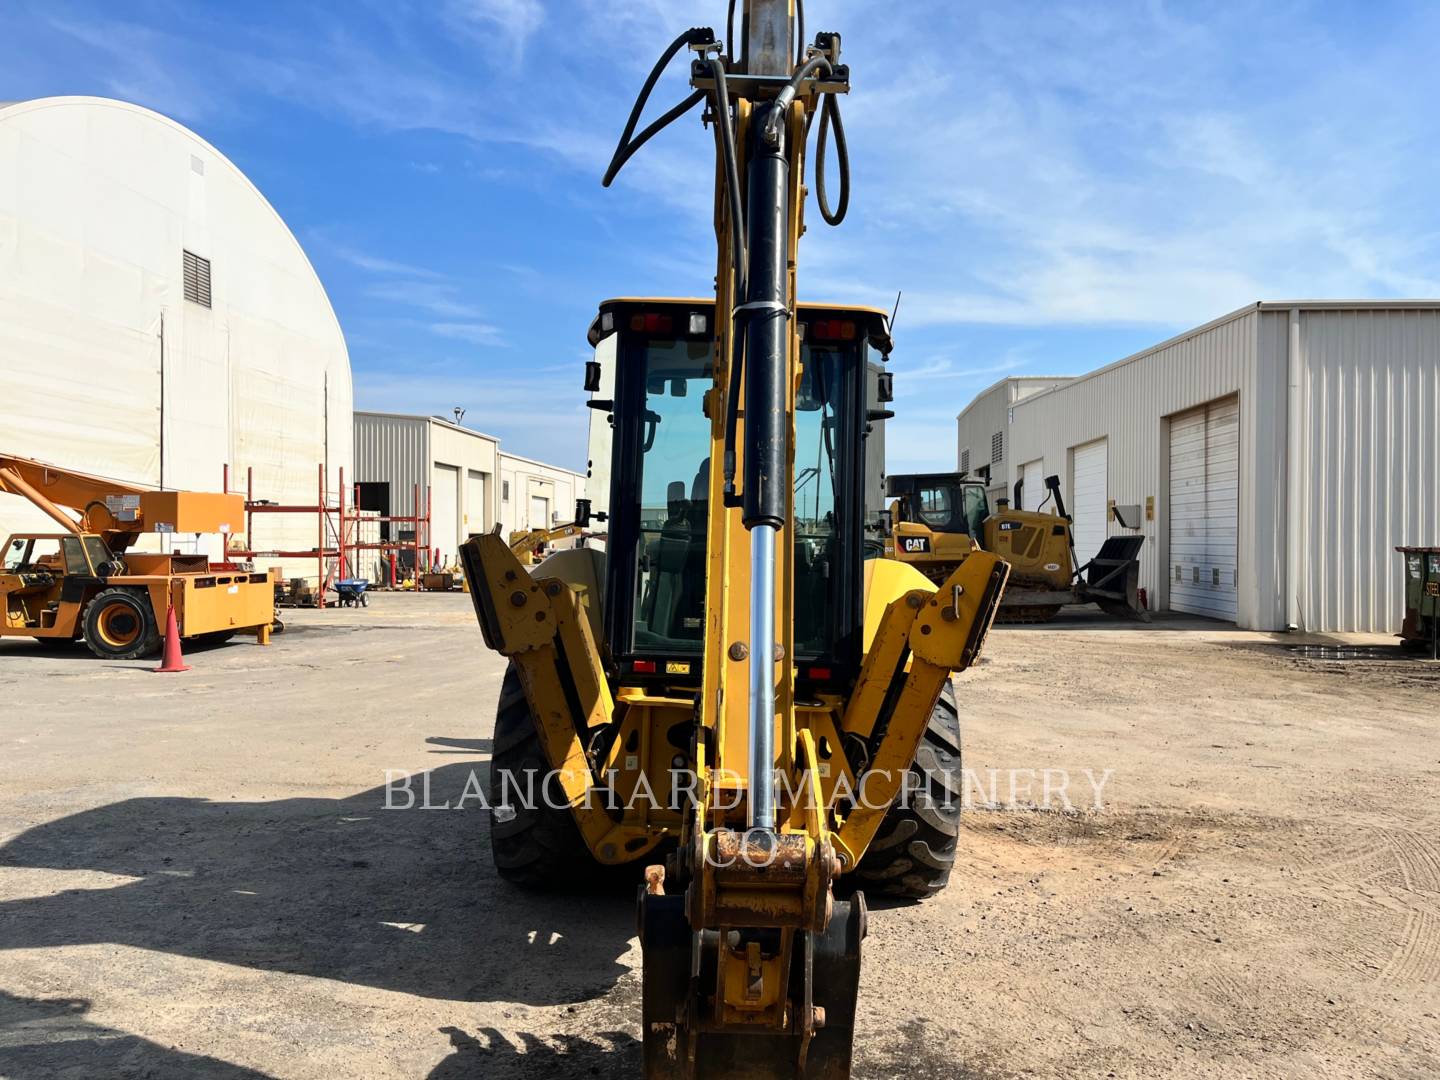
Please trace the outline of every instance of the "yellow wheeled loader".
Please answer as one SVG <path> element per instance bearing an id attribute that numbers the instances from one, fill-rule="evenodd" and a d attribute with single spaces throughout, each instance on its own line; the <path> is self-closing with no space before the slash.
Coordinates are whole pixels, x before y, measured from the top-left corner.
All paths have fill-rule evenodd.
<path id="1" fill-rule="evenodd" d="M 601 304 L 590 341 L 615 340 L 614 396 L 589 401 L 613 422 L 607 549 L 565 551 L 527 569 L 498 535 L 473 538 L 461 552 L 485 643 L 511 660 L 501 694 L 491 772 L 492 850 L 500 874 L 527 887 L 573 883 L 592 864 L 645 867 L 637 911 L 643 955 L 644 1076 L 656 1080 L 686 1077 L 848 1077 L 866 908 L 863 888 L 835 897 L 837 880 L 917 897 L 943 888 L 955 857 L 961 789 L 959 723 L 950 677 L 976 660 L 1009 573 L 1002 559 L 979 551 L 938 586 L 897 561 L 863 558 L 866 433 L 874 417 L 866 361 L 886 330 L 883 313 L 803 319 L 795 301 L 795 271 L 806 190 L 804 144 L 818 113 L 820 150 L 833 141 L 842 164 L 839 204 L 832 210 L 816 167 L 820 212 L 832 224 L 844 217 L 848 172 L 836 97 L 850 86 L 836 33 L 802 44 L 793 0 L 744 0 L 738 49 L 728 51 L 711 30 L 687 30 L 666 50 L 637 101 L 606 180 L 652 135 L 702 100 L 716 141 L 717 297 L 703 305 L 636 299 Z M 647 96 L 667 62 L 688 47 L 694 94 L 635 136 Z"/>

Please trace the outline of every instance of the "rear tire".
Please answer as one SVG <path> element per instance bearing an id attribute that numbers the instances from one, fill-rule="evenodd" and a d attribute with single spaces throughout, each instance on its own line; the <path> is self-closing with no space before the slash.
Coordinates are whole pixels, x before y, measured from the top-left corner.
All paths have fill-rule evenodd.
<path id="1" fill-rule="evenodd" d="M 947 683 L 936 703 L 910 769 L 908 806 L 902 798 L 890 809 L 854 873 L 858 884 L 867 894 L 916 899 L 931 897 L 946 887 L 957 854 L 963 784 L 960 723 L 953 686 Z"/>
<path id="2" fill-rule="evenodd" d="M 553 890 L 574 885 L 596 866 L 569 809 L 564 806 L 557 779 L 550 778 L 551 766 L 546 758 L 516 667 L 511 663 L 504 678 L 498 703 L 487 789 L 491 817 L 490 840 L 492 857 L 501 878 L 528 889 Z M 534 799 L 524 799 L 524 794 L 533 789 Z M 548 782 L 548 792 L 541 789 Z"/>
<path id="3" fill-rule="evenodd" d="M 121 586 L 101 591 L 86 608 L 84 619 L 84 636 L 87 647 L 98 657 L 105 659 L 132 660 L 153 655 L 159 651 L 161 641 L 159 629 L 148 595 Z"/>

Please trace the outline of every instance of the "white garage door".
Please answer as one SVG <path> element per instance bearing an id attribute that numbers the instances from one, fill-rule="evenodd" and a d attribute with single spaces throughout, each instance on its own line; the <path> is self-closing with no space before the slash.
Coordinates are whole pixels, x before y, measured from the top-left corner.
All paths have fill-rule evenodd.
<path id="1" fill-rule="evenodd" d="M 1048 494 L 1044 486 L 1044 459 L 1026 463 L 1021 466 L 1021 510 L 1032 511 L 1038 510 Z"/>
<path id="2" fill-rule="evenodd" d="M 1238 398 L 1232 397 L 1172 418 L 1170 428 L 1170 608 L 1234 622 L 1237 616 L 1238 574 Z"/>
<path id="3" fill-rule="evenodd" d="M 455 561 L 457 548 L 459 471 L 458 467 L 435 463 L 433 474 L 430 544 L 432 552 L 438 548 L 440 565 L 449 565 Z"/>
<path id="4" fill-rule="evenodd" d="M 491 524 L 488 519 L 487 484 L 488 474 L 474 470 L 469 470 L 467 476 L 466 497 L 464 511 L 464 535 L 467 539 L 471 535 L 487 532 Z"/>
<path id="5" fill-rule="evenodd" d="M 1073 519 L 1073 532 L 1077 565 L 1081 567 L 1097 554 L 1107 535 L 1108 481 L 1108 464 L 1107 441 L 1102 439 L 1073 449 L 1073 505 L 1070 509 Z"/>

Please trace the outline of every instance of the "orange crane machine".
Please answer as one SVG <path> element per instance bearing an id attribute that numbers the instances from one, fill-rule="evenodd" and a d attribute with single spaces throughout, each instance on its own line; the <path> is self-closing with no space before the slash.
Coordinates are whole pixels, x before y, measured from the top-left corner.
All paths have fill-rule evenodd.
<path id="1" fill-rule="evenodd" d="M 55 533 L 25 532 L 7 538 L 0 567 L 0 637 L 29 637 L 44 641 L 73 641 L 82 638 L 92 653 L 101 658 L 134 659 L 158 653 L 167 610 L 174 607 L 181 638 L 220 641 L 241 632 L 255 634 L 260 644 L 268 644 L 274 605 L 274 587 L 268 574 L 214 569 L 206 556 L 131 551 L 143 533 L 176 534 L 226 533 L 243 521 L 244 503 L 239 495 L 151 489 L 144 486 L 102 478 L 17 456 L 0 454 L 0 491 L 24 498 L 52 519 L 63 531 Z"/>

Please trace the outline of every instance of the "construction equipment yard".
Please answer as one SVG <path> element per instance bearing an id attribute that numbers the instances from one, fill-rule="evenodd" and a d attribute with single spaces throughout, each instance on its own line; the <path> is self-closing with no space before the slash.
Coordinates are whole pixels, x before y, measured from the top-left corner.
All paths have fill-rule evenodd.
<path id="1" fill-rule="evenodd" d="M 386 809 L 386 775 L 431 770 L 430 802 L 454 802 L 487 763 L 505 659 L 482 649 L 468 596 L 379 593 L 366 610 L 297 610 L 268 650 L 240 643 L 187 651 L 187 677 L 155 680 L 147 662 L 98 661 L 79 647 L 0 641 L 0 684 L 7 700 L 0 799 L 0 1076 L 253 1077 L 633 1077 L 641 1067 L 634 873 L 584 897 L 522 893 L 498 879 L 488 853 L 489 816 L 470 800 L 463 810 Z M 1434 734 L 1439 670 L 1420 661 L 1299 657 L 1263 635 L 1199 619 L 1160 618 L 1148 625 L 1068 614 L 1047 625 L 995 629 L 983 660 L 958 685 L 972 802 L 1019 803 L 1051 802 L 1050 810 L 968 807 L 951 886 L 923 904 L 874 902 L 855 1029 L 858 1077 L 1274 1076 L 1431 1077 L 1440 1073 L 1440 755 Z M 1388 652 L 1392 638 L 1345 640 Z"/>

